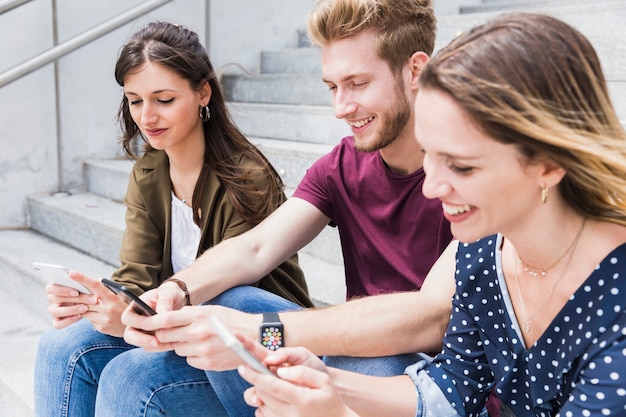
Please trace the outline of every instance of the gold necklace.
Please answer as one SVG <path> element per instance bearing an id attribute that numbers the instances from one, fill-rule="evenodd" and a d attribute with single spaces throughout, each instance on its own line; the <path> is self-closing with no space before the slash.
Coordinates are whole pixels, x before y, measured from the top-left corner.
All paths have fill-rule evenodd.
<path id="1" fill-rule="evenodd" d="M 538 275 L 545 276 L 547 272 L 554 267 L 568 254 L 575 244 L 579 238 L 585 223 L 586 217 L 577 234 L 570 244 L 561 256 L 548 266 L 544 268 L 540 268 L 531 266 L 526 262 L 516 253 L 517 263 L 520 264 L 524 271 L 532 276 L 537 277 Z"/>
<path id="2" fill-rule="evenodd" d="M 176 175 L 173 169 L 170 169 L 170 171 L 174 180 L 174 181 L 178 187 L 180 192 L 182 196 L 182 200 L 180 201 L 184 204 L 186 204 L 187 200 L 185 196 L 184 192 Z"/>
<path id="3" fill-rule="evenodd" d="M 552 297 L 560 280 L 563 278 L 573 257 L 577 244 L 581 236 L 586 222 L 586 218 L 584 218 L 581 226 L 575 238 L 569 247 L 565 255 L 561 256 L 560 260 L 568 253 L 570 254 L 563 270 L 558 278 L 555 282 L 549 294 L 541 305 L 529 316 L 523 298 L 517 270 L 517 263 L 514 263 L 514 275 L 516 282 L 519 300 L 523 315 L 527 317 L 522 322 L 522 329 L 523 333 L 528 334 L 532 329 L 530 322 L 545 306 Z M 515 255 L 519 260 L 519 256 L 515 248 Z"/>

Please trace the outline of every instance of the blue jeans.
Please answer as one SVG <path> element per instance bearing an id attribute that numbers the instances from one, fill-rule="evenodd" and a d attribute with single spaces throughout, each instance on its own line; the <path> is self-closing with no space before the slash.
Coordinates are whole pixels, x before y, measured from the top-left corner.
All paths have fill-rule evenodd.
<path id="1" fill-rule="evenodd" d="M 188 365 L 185 360 L 173 352 L 150 353 L 125 343 L 123 339 L 104 335 L 94 330 L 88 321 L 84 320 L 61 330 L 49 330 L 42 335 L 36 360 L 35 411 L 37 417 L 77 417 L 96 416 L 100 417 L 141 416 L 149 417 L 166 415 L 174 417 L 217 416 L 235 416 L 254 416 L 254 409 L 243 402 L 242 393 L 250 386 L 238 374 L 236 370 L 219 372 L 199 370 Z M 230 289 L 206 304 L 222 305 L 250 313 L 295 310 L 301 307 L 276 295 L 254 287 L 247 286 Z M 417 355 L 401 355 L 391 357 L 377 358 L 328 357 L 324 360 L 331 366 L 371 375 L 397 375 L 402 373 L 406 367 L 420 359 Z"/>
<path id="2" fill-rule="evenodd" d="M 102 334 L 95 330 L 87 320 L 82 320 L 62 330 L 50 329 L 43 334 L 39 344 L 35 367 L 35 416 L 40 417 L 137 416 L 226 416 L 204 372 L 187 365 L 186 361 L 172 352 L 160 353 L 149 353 L 126 343 L 123 339 Z"/>
<path id="3" fill-rule="evenodd" d="M 296 305 L 291 303 L 278 296 L 253 287 L 238 287 L 224 293 L 210 303 L 225 305 L 234 309 L 251 313 L 258 313 L 270 311 L 283 311 L 301 309 Z M 338 356 L 324 358 L 325 363 L 329 366 L 375 376 L 384 376 L 399 375 L 403 373 L 406 367 L 422 359 L 418 354 L 407 354 L 397 356 L 369 358 Z M 207 376 L 224 407 L 231 417 L 247 416 L 253 417 L 255 409 L 247 405 L 243 400 L 243 393 L 250 385 L 240 377 L 236 370 L 219 372 L 215 371 L 206 371 Z M 252 305 L 249 300 L 256 300 Z M 288 333 L 286 339 L 288 345 Z"/>

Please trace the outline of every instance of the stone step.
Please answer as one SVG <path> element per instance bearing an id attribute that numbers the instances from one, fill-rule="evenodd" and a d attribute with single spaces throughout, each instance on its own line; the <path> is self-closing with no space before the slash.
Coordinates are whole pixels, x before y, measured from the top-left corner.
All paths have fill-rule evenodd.
<path id="1" fill-rule="evenodd" d="M 586 2 L 558 5 L 542 5 L 530 4 L 523 8 L 524 11 L 531 11 L 544 13 L 552 15 L 566 22 L 575 27 L 588 37 L 593 43 L 595 38 L 600 38 L 611 36 L 614 41 L 622 34 L 626 33 L 626 26 L 622 23 L 626 17 L 626 2 L 619 0 L 613 0 L 594 3 Z M 436 46 L 436 50 L 446 45 L 460 32 L 465 31 L 486 21 L 502 13 L 504 10 L 459 14 L 450 14 L 438 16 L 438 26 Z"/>
<path id="2" fill-rule="evenodd" d="M 250 142 L 257 146 L 270 161 L 281 176 L 287 188 L 295 189 L 308 168 L 318 159 L 325 154 L 331 151 L 334 145 L 299 142 L 253 137 L 249 137 Z M 128 160 L 108 159 L 89 159 L 84 162 L 85 183 L 87 192 L 112 199 L 118 202 L 123 202 L 127 187 L 128 179 L 134 163 Z M 341 137 L 337 137 L 336 142 L 338 143 Z"/>
<path id="3" fill-rule="evenodd" d="M 328 106 L 291 105 L 230 102 L 229 108 L 236 124 L 248 137 L 255 137 L 333 145 L 337 144 L 341 138 L 351 134 L 350 129 L 346 122 L 335 117 L 333 108 Z"/>
<path id="4" fill-rule="evenodd" d="M 115 267 L 89 256 L 83 252 L 33 230 L 8 230 L 0 232 L 0 279 L 3 283 L 2 287 L 3 291 L 37 314 L 42 320 L 49 320 L 44 288 L 47 283 L 32 267 L 32 261 L 60 264 L 74 270 L 80 271 L 92 277 L 109 277 L 112 273 Z"/>
<path id="5" fill-rule="evenodd" d="M 85 185 L 88 192 L 112 199 L 118 202 L 123 202 L 126 192 L 129 177 L 134 161 L 126 159 L 89 159 L 84 162 Z"/>
<path id="6" fill-rule="evenodd" d="M 0 321 L 0 333 L 3 341 L 0 359 L 0 416 L 33 417 L 33 399 L 34 365 L 37 346 L 40 334 L 51 325 L 51 319 L 47 311 L 47 303 L 44 290 L 46 283 L 32 268 L 33 261 L 63 264 L 69 268 L 78 270 L 95 277 L 109 276 L 114 268 L 31 230 L 9 230 L 0 232 L 0 310 L 0 315 L 5 319 Z"/>
<path id="7" fill-rule="evenodd" d="M 50 326 L 50 320 L 46 321 L 4 291 L 0 291 L 0 313 L 5 320 L 0 321 L 0 332 L 3 341 L 0 358 L 0 415 L 10 417 L 34 417 L 34 400 L 33 396 L 34 368 L 37 346 L 41 333 Z M 3 275 L 3 280 L 8 281 L 7 276 Z"/>
<path id="8" fill-rule="evenodd" d="M 221 80 L 226 100 L 233 102 L 265 103 L 272 104 L 283 104 L 325 106 L 331 106 L 331 95 L 327 87 L 321 80 L 321 73 L 309 74 L 277 74 L 266 74 L 251 75 L 239 74 L 225 74 Z"/>
<path id="9" fill-rule="evenodd" d="M 90 193 L 80 192 L 64 197 L 57 197 L 46 194 L 39 194 L 28 196 L 28 202 L 32 229 L 72 247 L 111 265 L 119 265 L 119 258 L 120 244 L 125 225 L 124 217 L 125 211 L 124 205 L 105 197 Z"/>
<path id="10" fill-rule="evenodd" d="M 473 13 L 489 11 L 499 11 L 515 9 L 525 9 L 529 7 L 545 7 L 554 8 L 573 5 L 586 6 L 592 3 L 588 0 L 482 0 L 482 4 L 475 4 L 463 6 L 460 7 L 460 13 Z M 616 0 L 594 0 L 593 4 L 598 4 L 603 2 L 607 3 L 616 2 Z"/>
<path id="11" fill-rule="evenodd" d="M 315 161 L 332 150 L 333 146 L 309 143 L 295 142 L 271 139 L 257 138 L 250 138 L 250 141 L 258 147 L 273 165 L 280 175 L 287 188 L 295 189 L 300 182 L 306 171 Z"/>
<path id="12" fill-rule="evenodd" d="M 279 50 L 265 51 L 261 52 L 261 62 L 260 67 L 261 73 L 272 74 L 283 74 L 287 73 L 308 74 L 318 74 L 318 80 L 321 80 L 321 57 L 319 48 L 310 47 L 308 48 L 287 48 Z"/>

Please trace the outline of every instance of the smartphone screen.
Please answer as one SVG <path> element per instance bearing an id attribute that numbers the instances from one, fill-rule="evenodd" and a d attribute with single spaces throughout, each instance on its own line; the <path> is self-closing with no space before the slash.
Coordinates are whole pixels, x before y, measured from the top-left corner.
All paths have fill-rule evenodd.
<path id="1" fill-rule="evenodd" d="M 128 304 L 132 304 L 132 308 L 139 314 L 146 315 L 146 316 L 155 315 L 156 313 L 155 311 L 128 288 L 114 281 L 104 278 L 103 277 L 102 283 L 113 292 L 118 295 L 124 298 Z"/>
<path id="2" fill-rule="evenodd" d="M 247 364 L 258 372 L 268 375 L 274 375 L 264 364 L 247 350 L 244 347 L 241 343 L 229 329 L 216 317 L 212 315 L 211 320 L 212 324 L 217 333 L 228 347 L 238 354 Z"/>

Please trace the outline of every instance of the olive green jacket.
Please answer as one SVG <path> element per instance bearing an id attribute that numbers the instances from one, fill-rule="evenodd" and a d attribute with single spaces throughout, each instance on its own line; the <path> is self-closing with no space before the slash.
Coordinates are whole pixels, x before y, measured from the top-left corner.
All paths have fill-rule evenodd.
<path id="1" fill-rule="evenodd" d="M 164 151 L 153 151 L 146 154 L 135 163 L 130 176 L 125 200 L 126 210 L 126 226 L 121 245 L 120 258 L 121 266 L 113 275 L 113 279 L 127 286 L 138 294 L 155 287 L 174 274 L 171 259 L 171 184 L 169 174 L 169 159 Z M 231 204 L 224 187 L 215 175 L 211 175 L 202 196 L 201 212 L 202 216 L 201 235 L 197 256 L 223 240 L 236 236 L 250 229 L 253 225 L 246 222 Z M 257 286 L 306 307 L 312 306 L 303 273 L 299 266 L 296 254 L 280 265 L 269 274 L 256 283 Z"/>

